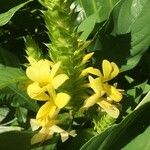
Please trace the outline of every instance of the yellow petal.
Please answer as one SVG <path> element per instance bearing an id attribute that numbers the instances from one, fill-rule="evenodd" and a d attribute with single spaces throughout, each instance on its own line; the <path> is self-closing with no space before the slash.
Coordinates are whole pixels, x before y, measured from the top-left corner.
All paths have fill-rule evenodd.
<path id="1" fill-rule="evenodd" d="M 59 127 L 60 126 L 55 125 L 51 127 L 50 130 L 55 133 L 59 133 L 61 137 L 61 141 L 64 142 L 69 138 L 69 135 L 73 137 L 75 137 L 77 135 L 75 131 L 76 130 L 70 130 L 72 131 L 68 132 Z"/>
<path id="2" fill-rule="evenodd" d="M 53 98 L 51 99 L 55 99 L 56 95 L 56 92 L 53 86 L 54 85 L 48 84 L 46 87 L 49 95 L 51 95 L 49 96 Z"/>
<path id="3" fill-rule="evenodd" d="M 92 53 L 86 54 L 83 58 L 83 59 L 81 63 L 84 64 L 93 56 L 94 52 L 90 52 Z"/>
<path id="4" fill-rule="evenodd" d="M 45 85 L 49 83 L 50 77 L 50 62 L 47 60 L 41 60 L 36 63 L 32 65 L 26 69 L 26 74 L 30 80 L 31 79 L 33 81 L 40 83 L 41 85 Z"/>
<path id="5" fill-rule="evenodd" d="M 27 92 L 29 96 L 33 99 L 37 100 L 44 101 L 49 99 L 49 95 L 44 92 L 46 92 L 46 88 L 45 87 L 41 88 L 38 83 L 35 82 L 31 84 L 27 87 Z"/>
<path id="6" fill-rule="evenodd" d="M 82 77 L 83 76 L 89 75 L 87 74 L 92 74 L 98 76 L 102 76 L 102 75 L 100 71 L 100 70 L 97 69 L 92 67 L 89 67 L 85 69 L 81 72 L 80 76 Z"/>
<path id="7" fill-rule="evenodd" d="M 31 118 L 30 123 L 32 130 L 33 131 L 37 130 L 40 126 L 39 125 L 38 121 L 36 119 L 32 119 Z"/>
<path id="8" fill-rule="evenodd" d="M 49 101 L 47 102 L 43 105 L 42 105 L 37 114 L 36 117 L 37 121 L 39 118 L 39 120 L 48 121 L 44 119 L 53 119 L 56 115 L 56 111 L 57 113 L 56 108 L 57 107 L 53 104 L 54 103 Z"/>
<path id="9" fill-rule="evenodd" d="M 58 93 L 56 97 L 55 102 L 56 106 L 60 109 L 67 105 L 69 101 L 71 98 L 71 96 L 65 93 Z"/>
<path id="10" fill-rule="evenodd" d="M 61 137 L 61 141 L 64 142 L 69 138 L 69 133 L 67 132 L 64 132 L 60 133 Z"/>
<path id="11" fill-rule="evenodd" d="M 110 75 L 112 71 L 112 67 L 111 63 L 107 60 L 103 60 L 102 64 L 102 68 L 104 77 L 104 80 L 107 81 L 110 79 Z"/>
<path id="12" fill-rule="evenodd" d="M 32 137 L 31 141 L 31 145 L 41 142 L 43 142 L 53 137 L 54 132 L 51 132 L 49 128 L 42 128 L 39 132 Z"/>
<path id="13" fill-rule="evenodd" d="M 49 129 L 56 133 L 60 133 L 66 131 L 64 130 L 58 126 L 56 125 L 54 125 Z"/>
<path id="14" fill-rule="evenodd" d="M 61 63 L 62 62 L 59 62 L 55 64 L 54 65 L 51 70 L 50 76 L 51 80 L 52 80 L 58 71 L 60 67 Z"/>
<path id="15" fill-rule="evenodd" d="M 40 142 L 44 142 L 45 140 L 45 134 L 41 133 L 38 133 L 34 135 L 31 139 L 31 145 L 36 144 Z"/>
<path id="16" fill-rule="evenodd" d="M 45 127 L 52 127 L 52 126 L 57 124 L 61 122 L 60 121 L 55 119 L 49 119 Z M 57 113 L 55 117 L 56 118 L 59 112 L 59 111 L 54 112 Z"/>
<path id="17" fill-rule="evenodd" d="M 93 77 L 89 76 L 89 80 L 90 84 L 89 83 L 90 86 L 96 94 L 100 95 L 100 96 L 104 94 L 103 85 L 103 84 L 100 77 L 99 77 L 95 79 Z"/>
<path id="18" fill-rule="evenodd" d="M 119 69 L 117 65 L 115 63 L 111 62 L 112 68 L 113 68 L 112 72 L 110 76 L 110 79 L 112 79 L 118 75 L 119 73 Z"/>
<path id="19" fill-rule="evenodd" d="M 92 106 L 97 103 L 97 101 L 99 97 L 99 95 L 95 94 L 93 94 L 93 95 L 86 99 L 83 106 L 83 110 L 84 108 L 88 108 Z M 82 111 L 82 108 L 81 109 Z"/>
<path id="20" fill-rule="evenodd" d="M 71 130 L 69 133 L 70 136 L 75 137 L 77 136 L 77 134 L 75 130 Z"/>
<path id="21" fill-rule="evenodd" d="M 62 142 L 65 142 L 69 137 L 69 133 L 59 127 L 55 125 L 51 127 L 51 130 L 56 133 L 60 133 L 61 138 Z"/>
<path id="22" fill-rule="evenodd" d="M 119 91 L 119 90 L 115 88 L 115 87 L 108 84 L 104 84 L 104 87 L 106 91 L 108 97 L 112 100 L 116 102 L 117 102 L 121 101 L 122 97 L 122 95 Z"/>
<path id="23" fill-rule="evenodd" d="M 107 112 L 107 114 L 114 118 L 118 118 L 120 112 L 118 108 L 115 108 L 117 107 L 104 100 L 99 100 L 99 102 L 97 104 Z"/>
<path id="24" fill-rule="evenodd" d="M 52 83 L 55 89 L 56 89 L 60 86 L 68 79 L 69 79 L 67 75 L 65 74 L 61 74 L 57 75 L 57 76 L 53 78 Z"/>

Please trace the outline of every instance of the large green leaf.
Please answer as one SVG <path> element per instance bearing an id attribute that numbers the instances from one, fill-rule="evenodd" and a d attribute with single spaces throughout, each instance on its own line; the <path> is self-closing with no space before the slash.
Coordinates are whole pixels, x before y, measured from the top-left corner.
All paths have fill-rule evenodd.
<path id="1" fill-rule="evenodd" d="M 100 7 L 101 9 L 97 15 L 97 21 L 100 22 L 101 22 L 107 19 L 108 18 L 111 11 L 114 6 L 119 0 L 87 0 L 89 1 L 85 0 L 78 0 L 78 1 L 80 5 L 84 10 L 85 12 L 85 16 L 86 18 L 92 15 L 93 14 L 95 14 Z"/>
<path id="2" fill-rule="evenodd" d="M 16 6 L 12 8 L 8 11 L 4 13 L 0 14 L 0 26 L 2 26 L 8 23 L 9 21 L 17 11 L 31 1 L 31 0 L 28 1 L 23 3 L 21 3 L 21 4 Z"/>
<path id="3" fill-rule="evenodd" d="M 20 69 L 18 68 L 9 67 L 1 65 L 0 66 L 0 89 L 8 86 L 14 83 L 18 83 L 17 82 L 26 80 L 28 78 L 24 75 L 26 74 Z"/>
<path id="4" fill-rule="evenodd" d="M 36 101 L 31 100 L 31 99 L 27 94 L 26 92 L 17 87 L 17 85 L 13 85 L 13 84 L 19 82 L 28 80 L 27 79 L 27 78 L 23 70 L 19 69 L 20 68 L 16 68 L 0 65 L 0 89 L 5 88 L 3 87 L 7 87 L 11 90 L 8 94 L 11 93 L 12 95 L 12 90 L 15 95 L 15 103 L 18 103 L 18 106 L 14 106 L 14 107 L 25 106 L 29 109 L 33 111 L 37 111 L 38 110 L 38 106 L 36 102 Z M 3 93 L 5 97 L 5 95 L 3 92 L 2 95 Z M 6 93 L 7 94 L 7 90 Z"/>
<path id="5" fill-rule="evenodd" d="M 129 52 L 130 54 L 126 59 L 127 62 L 122 66 L 121 70 L 124 71 L 128 70 L 136 66 L 143 54 L 148 48 L 150 44 L 150 30 L 149 26 L 150 22 L 150 10 L 149 12 L 150 5 L 150 1 L 148 0 L 124 0 L 114 9 L 113 13 L 114 21 L 114 29 L 112 33 L 115 35 L 121 34 L 125 34 L 130 33 L 131 35 L 131 48 Z"/>
<path id="6" fill-rule="evenodd" d="M 150 126 L 144 131 L 145 132 L 141 134 L 134 139 L 128 144 L 123 148 L 121 149 L 124 150 L 142 150 L 140 149 L 145 150 L 149 150 L 150 148 Z"/>
<path id="7" fill-rule="evenodd" d="M 88 150 L 95 149 L 104 150 L 108 150 L 115 146 L 116 142 L 119 143 L 119 141 L 122 136 L 127 134 L 126 132 L 129 127 L 133 124 L 135 124 L 135 122 L 141 118 L 141 113 L 142 115 L 144 111 L 148 109 L 149 111 L 150 105 L 150 93 L 148 93 L 144 100 L 142 101 L 144 101 L 140 106 L 139 108 L 135 110 L 130 114 L 120 123 L 100 134 L 94 137 L 85 144 L 81 149 L 82 150 Z M 116 147 L 117 149 L 117 146 Z"/>
<path id="8" fill-rule="evenodd" d="M 93 30 L 97 21 L 97 14 L 99 11 L 98 9 L 98 11 L 90 16 L 82 22 L 78 28 L 78 32 L 82 32 L 81 36 L 80 34 L 80 39 L 82 40 L 86 40 L 90 34 Z"/>
<path id="9" fill-rule="evenodd" d="M 89 1 L 85 0 L 78 0 L 78 1 L 80 5 L 84 10 L 86 19 L 82 22 L 78 28 L 79 33 L 80 32 L 83 32 L 80 37 L 80 39 L 84 40 L 88 39 L 87 38 L 90 34 L 94 28 L 95 24 L 98 23 L 102 22 L 108 19 L 110 14 L 110 13 L 115 5 L 119 0 L 87 0 Z"/>

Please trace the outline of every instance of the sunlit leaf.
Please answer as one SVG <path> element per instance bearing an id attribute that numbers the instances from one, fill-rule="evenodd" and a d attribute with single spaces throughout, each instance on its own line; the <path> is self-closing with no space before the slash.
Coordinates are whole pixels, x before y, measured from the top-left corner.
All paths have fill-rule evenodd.
<path id="1" fill-rule="evenodd" d="M 122 150 L 132 150 L 136 149 L 137 150 L 142 150 L 140 149 L 145 150 L 149 150 L 150 146 L 150 125 L 143 133 L 139 135 L 135 138 L 128 144 L 124 147 L 123 146 Z"/>
<path id="2" fill-rule="evenodd" d="M 104 21 L 108 19 L 111 11 L 112 11 L 113 8 L 119 0 L 87 0 L 89 1 L 85 0 L 80 0 L 78 1 L 80 5 L 84 10 L 85 12 L 85 19 L 80 25 L 78 29 L 78 32 L 83 32 L 80 37 L 81 40 L 86 40 L 87 38 L 93 30 L 95 26 L 96 23 L 99 23 Z"/>
<path id="3" fill-rule="evenodd" d="M 0 26 L 2 26 L 8 23 L 9 21 L 17 11 L 31 1 L 32 0 L 28 1 L 19 5 L 12 8 L 8 11 L 4 13 L 0 14 Z"/>
<path id="4" fill-rule="evenodd" d="M 136 66 L 143 54 L 148 48 L 150 44 L 150 30 L 149 26 L 150 22 L 150 10 L 149 12 L 150 5 L 150 1 L 148 0 L 124 0 L 114 9 L 113 13 L 114 21 L 114 27 L 113 34 L 116 35 L 130 33 L 131 35 L 131 48 L 129 52 L 130 53 L 130 57 L 129 55 L 127 59 L 126 57 L 127 63 L 122 66 L 121 70 L 124 71 L 131 69 Z"/>
<path id="5" fill-rule="evenodd" d="M 150 90 L 145 97 L 143 99 L 138 105 L 135 109 L 136 110 L 140 107 L 148 102 L 150 102 Z"/>
<path id="6" fill-rule="evenodd" d="M 0 89 L 8 86 L 14 83 L 18 83 L 17 82 L 26 80 L 28 78 L 24 75 L 26 74 L 20 69 L 18 68 L 9 67 L 1 65 L 0 66 Z"/>

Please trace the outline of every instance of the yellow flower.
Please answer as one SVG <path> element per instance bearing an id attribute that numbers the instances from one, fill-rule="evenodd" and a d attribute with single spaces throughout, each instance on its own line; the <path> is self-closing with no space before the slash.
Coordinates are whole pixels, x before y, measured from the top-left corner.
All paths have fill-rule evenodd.
<path id="1" fill-rule="evenodd" d="M 26 70 L 26 75 L 27 75 L 29 79 L 33 81 L 34 82 L 27 87 L 27 92 L 29 96 L 33 99 L 40 100 L 48 100 L 50 96 L 52 96 L 50 92 L 47 91 L 54 91 L 53 88 L 56 89 L 62 85 L 68 78 L 68 76 L 67 75 L 62 73 L 60 74 L 58 74 L 58 71 L 61 63 L 59 62 L 55 64 L 48 60 L 42 60 L 32 63 L 31 64 Z"/>
<path id="2" fill-rule="evenodd" d="M 74 136 L 72 137 L 76 136 L 75 132 L 71 131 L 72 132 L 67 132 L 56 125 L 57 124 L 59 123 L 59 120 L 57 120 L 57 116 L 61 108 L 62 108 L 67 104 L 70 99 L 70 97 L 68 94 L 64 93 L 58 93 L 55 99 L 56 100 L 50 100 L 45 103 L 39 110 L 36 116 L 36 119 L 31 119 L 31 127 L 33 131 L 37 130 L 38 128 L 42 127 L 42 128 L 38 133 L 33 136 L 31 140 L 31 144 L 35 144 L 39 142 L 44 142 L 44 141 L 49 139 L 52 138 L 54 133 L 59 133 L 61 136 L 62 142 L 66 141 L 69 137 L 69 135 Z M 54 102 L 56 103 L 53 103 Z"/>
<path id="3" fill-rule="evenodd" d="M 36 116 L 36 120 L 38 121 L 41 126 L 51 126 L 58 123 L 58 120 L 57 122 L 56 118 L 60 110 L 61 109 L 66 106 L 69 101 L 71 97 L 68 94 L 64 93 L 58 93 L 55 98 L 56 99 L 50 99 L 43 105 L 41 107 L 38 112 Z"/>
<path id="4" fill-rule="evenodd" d="M 118 75 L 119 73 L 119 69 L 117 65 L 113 62 L 110 63 L 108 60 L 103 60 L 102 65 L 103 74 L 102 79 L 104 83 L 104 89 L 106 92 L 106 93 L 110 100 L 117 102 L 118 102 L 122 99 L 122 95 L 118 89 L 115 88 L 117 87 L 108 84 L 107 81 L 111 80 L 112 79 Z"/>
<path id="5" fill-rule="evenodd" d="M 57 130 L 53 130 L 54 126 L 60 122 L 57 120 L 57 116 L 60 110 L 61 109 L 66 106 L 71 98 L 67 93 L 61 92 L 57 93 L 56 90 L 58 88 L 68 79 L 69 79 L 67 75 L 62 73 L 59 73 L 59 70 L 61 63 L 59 62 L 55 64 L 52 62 L 48 60 L 41 60 L 37 61 L 31 58 L 28 58 L 29 61 L 31 65 L 26 70 L 26 74 L 31 81 L 32 81 L 32 83 L 28 85 L 27 90 L 28 95 L 33 99 L 41 101 L 47 101 L 41 107 L 38 111 L 37 116 L 36 114 L 36 119 L 32 120 L 32 125 L 31 123 L 32 128 L 37 129 L 42 126 L 42 128 L 39 133 L 35 135 L 32 139 L 31 143 L 35 143 L 39 141 L 45 140 L 53 136 L 54 132 L 58 132 Z M 33 124 L 34 121 L 34 126 Z"/>
<path id="6" fill-rule="evenodd" d="M 42 128 L 38 133 L 33 136 L 31 140 L 31 144 L 35 144 L 41 142 L 43 142 L 47 140 L 52 138 L 54 134 L 55 133 L 56 133 L 60 134 L 61 138 L 61 141 L 64 142 L 69 138 L 69 136 L 75 137 L 77 134 L 76 135 L 75 130 L 72 130 L 68 132 L 64 130 L 58 126 L 56 125 L 54 125 L 50 127 L 42 127 Z M 39 127 L 36 122 L 37 121 L 32 119 L 32 126 L 34 130 L 35 126 L 37 127 L 35 128 L 39 128 Z"/>
<path id="7" fill-rule="evenodd" d="M 43 105 L 41 107 L 38 112 L 36 116 L 36 119 L 31 119 L 31 127 L 33 131 L 34 131 L 42 127 L 42 128 L 38 133 L 33 136 L 31 140 L 31 144 L 36 144 L 34 143 L 42 142 L 48 139 L 52 138 L 54 133 L 60 133 L 61 135 L 62 141 L 64 141 L 68 139 L 69 135 L 71 135 L 71 134 L 58 127 L 59 126 L 55 125 L 59 123 L 59 120 L 57 120 L 57 116 L 61 108 L 62 108 L 67 104 L 70 99 L 70 96 L 68 94 L 64 93 L 58 93 L 56 96 L 55 100 L 51 100 L 51 99 L 48 101 Z"/>
<path id="8" fill-rule="evenodd" d="M 104 83 L 106 81 L 108 81 L 112 79 L 118 75 L 119 73 L 119 69 L 117 65 L 113 62 L 109 62 L 108 60 L 103 60 L 102 65 L 103 75 L 103 79 Z"/>
<path id="9" fill-rule="evenodd" d="M 115 89 L 117 88 L 113 86 L 108 84 L 107 82 L 117 76 L 119 72 L 119 70 L 116 64 L 112 62 L 110 63 L 109 61 L 105 60 L 102 62 L 102 66 L 103 74 L 97 69 L 92 67 L 86 68 L 86 69 L 82 71 L 81 76 L 84 76 L 88 74 L 92 74 L 98 76 L 98 77 L 94 79 L 92 76 L 89 76 L 89 86 L 94 92 L 94 94 L 90 96 L 90 97 L 86 99 L 82 109 L 88 108 L 94 105 L 95 104 L 97 104 L 102 108 L 111 116 L 114 118 L 117 118 L 119 114 L 119 110 L 118 109 L 112 102 L 118 102 L 122 99 L 122 95 L 118 89 Z"/>
<path id="10" fill-rule="evenodd" d="M 83 70 L 81 74 L 81 76 L 85 76 L 89 74 L 92 74 L 97 76 L 102 77 L 103 82 L 108 81 L 112 79 L 118 75 L 119 73 L 119 69 L 117 65 L 113 62 L 109 62 L 108 60 L 103 60 L 102 65 L 102 67 L 103 75 L 100 70 L 92 67 L 89 67 Z"/>
<path id="11" fill-rule="evenodd" d="M 116 106 L 112 104 L 104 97 L 103 97 L 106 92 L 105 92 L 101 78 L 99 77 L 95 79 L 93 77 L 89 76 L 89 83 L 90 81 L 89 85 L 92 89 L 94 92 L 94 94 L 90 96 L 90 97 L 86 99 L 82 108 L 80 109 L 84 109 L 83 110 L 88 108 L 94 105 L 95 104 L 97 104 L 107 112 L 111 117 L 116 118 L 119 116 L 119 111 Z"/>
<path id="12" fill-rule="evenodd" d="M 122 95 L 118 89 L 115 89 L 117 88 L 113 86 L 108 84 L 107 82 L 114 78 L 115 77 L 119 74 L 119 69 L 117 65 L 113 62 L 110 63 L 108 60 L 103 60 L 102 65 L 102 67 L 103 75 L 100 70 L 92 67 L 89 67 L 83 70 L 81 74 L 81 76 L 86 76 L 87 74 L 91 74 L 95 75 L 99 77 L 101 81 L 102 82 L 98 84 L 103 84 L 103 91 L 105 91 L 105 92 L 109 98 L 109 99 L 113 101 L 118 102 L 122 99 Z"/>

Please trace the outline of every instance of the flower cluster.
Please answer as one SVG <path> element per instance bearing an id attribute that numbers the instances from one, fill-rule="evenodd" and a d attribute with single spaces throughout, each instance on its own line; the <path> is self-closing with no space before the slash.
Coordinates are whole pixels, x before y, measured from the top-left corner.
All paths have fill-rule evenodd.
<path id="1" fill-rule="evenodd" d="M 116 64 L 107 60 L 103 60 L 102 65 L 102 73 L 99 69 L 92 67 L 87 67 L 88 62 L 94 53 L 86 54 L 85 50 L 90 43 L 90 41 L 81 41 L 77 32 L 76 22 L 77 12 L 74 10 L 77 8 L 71 9 L 72 0 L 40 0 L 43 6 L 47 8 L 43 13 L 48 33 L 51 43 L 46 44 L 48 51 L 47 56 L 50 60 L 46 59 L 42 59 L 43 55 L 42 51 L 34 41 L 34 40 L 27 38 L 26 45 L 27 45 L 26 50 L 28 56 L 27 57 L 30 63 L 26 70 L 26 75 L 31 81 L 27 88 L 27 92 L 30 97 L 35 100 L 40 101 L 44 103 L 38 111 L 35 119 L 31 119 L 31 126 L 33 130 L 42 129 L 32 137 L 31 144 L 37 143 L 52 138 L 54 133 L 59 133 L 63 142 L 68 139 L 69 135 L 76 136 L 74 130 L 70 131 L 75 125 L 85 124 L 88 119 L 96 120 L 92 114 L 88 115 L 91 117 L 86 116 L 84 112 L 89 108 L 95 105 L 99 106 L 99 112 L 106 112 L 104 114 L 108 114 L 108 117 L 102 116 L 100 119 L 98 116 L 98 121 L 94 124 L 101 126 L 101 120 L 105 123 L 105 119 L 110 118 L 114 120 L 119 116 L 120 111 L 118 105 L 122 98 L 121 90 L 117 89 L 116 85 L 111 85 L 109 81 L 116 77 L 119 72 L 119 70 Z M 62 112 L 64 112 L 70 115 L 71 120 L 68 124 L 69 131 L 68 132 L 59 127 L 62 125 L 59 116 L 63 115 Z M 83 122 L 78 122 L 77 116 L 83 116 Z M 94 110 L 96 115 L 97 111 L 98 110 Z M 108 127 L 106 124 L 106 128 Z"/>
<path id="2" fill-rule="evenodd" d="M 76 136 L 74 130 L 67 132 L 56 125 L 60 123 L 57 117 L 61 109 L 65 107 L 69 102 L 71 100 L 71 96 L 66 92 L 58 92 L 57 88 L 61 87 L 64 82 L 70 78 L 65 74 L 60 69 L 61 62 L 54 63 L 51 61 L 44 59 L 37 61 L 31 57 L 27 57 L 30 63 L 30 67 L 29 65 L 26 70 L 26 74 L 32 82 L 28 85 L 27 90 L 28 94 L 32 99 L 45 102 L 38 111 L 37 116 L 36 114 L 36 119 L 31 119 L 31 126 L 33 131 L 41 127 L 41 130 L 36 134 L 32 137 L 31 143 L 34 144 L 51 138 L 54 133 L 60 133 L 62 141 L 68 140 L 69 135 Z M 106 112 L 106 113 L 113 118 L 118 118 L 120 110 L 117 107 L 117 103 L 122 99 L 122 95 L 120 90 L 116 88 L 116 86 L 111 85 L 107 82 L 109 81 L 118 75 L 119 70 L 116 64 L 107 60 L 103 60 L 102 65 L 102 72 L 98 69 L 91 67 L 84 69 L 81 73 L 79 77 L 80 78 L 87 76 L 89 81 L 87 85 L 87 90 L 90 88 L 93 92 L 84 101 L 84 103 L 80 110 L 86 110 L 96 104 L 98 104 L 102 110 Z M 81 64 L 84 65 L 92 57 L 93 53 L 89 53 L 82 58 Z M 92 76 L 96 76 L 95 78 Z"/>
<path id="3" fill-rule="evenodd" d="M 80 109 L 86 109 L 94 105 L 94 104 L 98 104 L 107 114 L 114 118 L 117 118 L 119 115 L 119 109 L 118 109 L 116 104 L 121 101 L 122 97 L 121 90 L 117 89 L 116 86 L 111 85 L 107 82 L 109 81 L 118 75 L 119 71 L 119 69 L 117 65 L 113 62 L 109 62 L 108 60 L 103 60 L 102 65 L 102 69 L 103 73 L 98 69 L 91 67 L 89 67 L 83 70 L 81 74 L 81 76 L 84 76 L 88 74 L 92 74 L 88 76 L 89 82 L 88 87 L 89 87 L 93 90 L 93 94 L 86 99 L 82 108 Z M 93 78 L 92 75 L 96 76 L 96 78 Z"/>
<path id="4" fill-rule="evenodd" d="M 26 74 L 28 78 L 33 82 L 27 86 L 27 92 L 28 94 L 32 99 L 40 101 L 45 101 L 45 102 L 41 107 L 38 112 L 36 116 L 36 119 L 32 119 L 31 122 L 31 126 L 33 130 L 37 130 L 38 128 L 43 127 L 42 128 L 38 134 L 34 135 L 31 141 L 32 144 L 46 140 L 52 137 L 54 133 L 60 133 L 61 135 L 62 141 L 64 141 L 68 138 L 69 134 L 75 137 L 75 133 L 72 131 L 69 133 L 60 128 L 55 124 L 59 124 L 59 120 L 57 120 L 57 116 L 58 116 L 60 110 L 67 105 L 71 98 L 72 97 L 68 94 L 63 92 L 59 92 L 55 91 L 66 81 L 70 78 L 65 74 L 61 73 L 59 73 L 59 69 L 61 64 L 61 62 L 59 62 L 55 64 L 52 62 L 48 60 L 44 59 L 37 61 L 30 57 L 28 59 L 30 63 L 30 65 L 26 70 Z"/>

